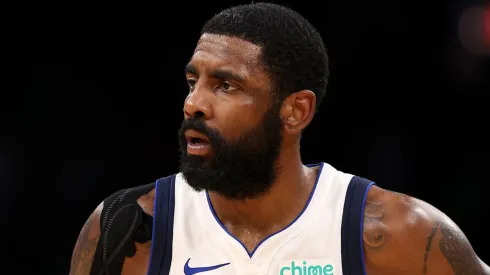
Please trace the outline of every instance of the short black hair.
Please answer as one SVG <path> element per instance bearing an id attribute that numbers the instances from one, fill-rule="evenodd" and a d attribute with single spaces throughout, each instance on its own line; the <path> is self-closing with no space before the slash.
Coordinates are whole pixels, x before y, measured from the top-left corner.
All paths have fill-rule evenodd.
<path id="1" fill-rule="evenodd" d="M 324 43 L 319 33 L 310 22 L 297 12 L 287 7 L 270 3 L 252 3 L 232 7 L 222 11 L 206 22 L 201 31 L 201 35 L 205 33 L 237 37 L 250 42 L 262 48 L 261 64 L 272 79 L 276 94 L 281 101 L 292 93 L 305 89 L 311 90 L 315 93 L 317 100 L 315 108 L 317 110 L 325 94 L 329 76 L 328 57 Z"/>

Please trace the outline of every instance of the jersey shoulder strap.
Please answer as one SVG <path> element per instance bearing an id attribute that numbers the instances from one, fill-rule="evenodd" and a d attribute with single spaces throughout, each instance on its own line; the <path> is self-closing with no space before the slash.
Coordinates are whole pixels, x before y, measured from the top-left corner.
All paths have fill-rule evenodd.
<path id="1" fill-rule="evenodd" d="M 364 209 L 369 188 L 375 183 L 367 179 L 356 176 L 353 176 L 348 186 L 345 198 L 341 229 L 341 244 L 342 266 L 342 273 L 346 275 L 366 275 L 365 269 L 363 240 L 362 236 L 363 232 L 364 213 Z"/>
<path id="2" fill-rule="evenodd" d="M 149 266 L 147 275 L 169 275 L 172 257 L 173 234 L 175 199 L 175 183 L 176 175 L 172 175 L 158 180 L 156 183 L 155 201 L 154 210 L 154 217 L 152 243 Z"/>

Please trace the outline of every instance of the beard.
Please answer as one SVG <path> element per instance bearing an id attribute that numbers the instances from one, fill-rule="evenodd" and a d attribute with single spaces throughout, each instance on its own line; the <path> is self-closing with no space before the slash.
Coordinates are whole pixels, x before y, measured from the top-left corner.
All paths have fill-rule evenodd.
<path id="1" fill-rule="evenodd" d="M 194 190 L 199 192 L 204 190 L 214 192 L 233 200 L 243 200 L 256 198 L 267 193 L 276 179 L 279 169 L 277 163 L 282 143 L 282 131 L 283 123 L 279 114 L 281 104 L 274 104 L 264 115 L 258 126 L 243 133 L 238 138 L 231 140 L 226 139 L 218 130 L 209 128 L 202 119 L 196 118 L 184 120 L 178 134 L 181 157 L 180 162 L 180 170 L 185 180 Z M 189 155 L 187 151 L 187 142 L 184 134 L 189 128 L 206 135 L 209 139 L 213 157 L 207 159 L 203 156 Z"/>

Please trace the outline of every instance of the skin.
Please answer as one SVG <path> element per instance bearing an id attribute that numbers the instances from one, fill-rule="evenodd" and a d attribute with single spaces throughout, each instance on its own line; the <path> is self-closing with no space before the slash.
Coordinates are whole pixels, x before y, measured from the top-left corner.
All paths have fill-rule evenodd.
<path id="1" fill-rule="evenodd" d="M 369 190 L 365 210 L 363 237 L 367 274 L 411 274 L 457 274 L 490 274 L 490 268 L 479 259 L 462 231 L 444 214 L 432 206 L 418 199 L 374 186 Z M 218 129 L 228 138 L 237 138 L 243 130 L 256 126 L 261 121 L 261 117 L 268 107 L 271 86 L 269 78 L 259 65 L 260 48 L 241 39 L 215 35 L 202 35 L 186 70 L 190 91 L 184 102 L 184 117 L 189 118 L 201 112 L 209 126 Z M 307 127 L 313 117 L 316 100 L 314 93 L 306 90 L 297 92 L 285 99 L 280 114 L 284 122 L 284 140 L 278 162 L 282 168 L 270 192 L 263 197 L 238 202 L 227 199 L 215 193 L 210 193 L 211 202 L 217 215 L 230 232 L 244 243 L 250 252 L 266 236 L 283 228 L 295 218 L 304 206 L 312 189 L 318 170 L 303 165 L 299 148 L 301 131 Z M 100 232 L 100 215 L 102 203 L 91 215 L 82 229 L 74 250 L 70 275 L 88 275 Z M 135 257 L 125 259 L 122 274 L 146 274 L 151 243 L 138 244 Z M 138 202 L 147 214 L 153 216 L 154 190 L 140 198 Z M 240 77 L 234 78 L 224 72 L 228 72 Z"/>
<path id="2" fill-rule="evenodd" d="M 442 212 L 427 203 L 415 198 L 406 195 L 393 192 L 377 187 L 373 187 L 369 192 L 365 208 L 363 236 L 367 274 L 452 274 L 459 275 L 468 274 L 477 275 L 490 274 L 490 268 L 478 258 L 470 243 L 459 227 Z"/>

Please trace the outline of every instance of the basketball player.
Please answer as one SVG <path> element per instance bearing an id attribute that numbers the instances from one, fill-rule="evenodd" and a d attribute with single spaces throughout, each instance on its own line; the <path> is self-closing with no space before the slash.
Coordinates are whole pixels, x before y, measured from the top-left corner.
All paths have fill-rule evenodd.
<path id="1" fill-rule="evenodd" d="M 161 274 L 227 274 L 332 275 L 439 274 L 490 274 L 489 267 L 480 260 L 462 231 L 446 216 L 431 205 L 412 197 L 382 189 L 367 179 L 339 171 L 327 163 L 303 165 L 299 149 L 301 135 L 312 119 L 325 93 L 329 71 L 326 51 L 320 35 L 302 16 L 291 10 L 274 4 L 254 3 L 224 10 L 205 24 L 194 52 L 185 70 L 190 92 L 184 102 L 184 120 L 178 135 L 182 152 L 180 173 L 159 179 L 154 183 L 116 192 L 99 205 L 83 227 L 74 250 L 70 275 Z"/>

